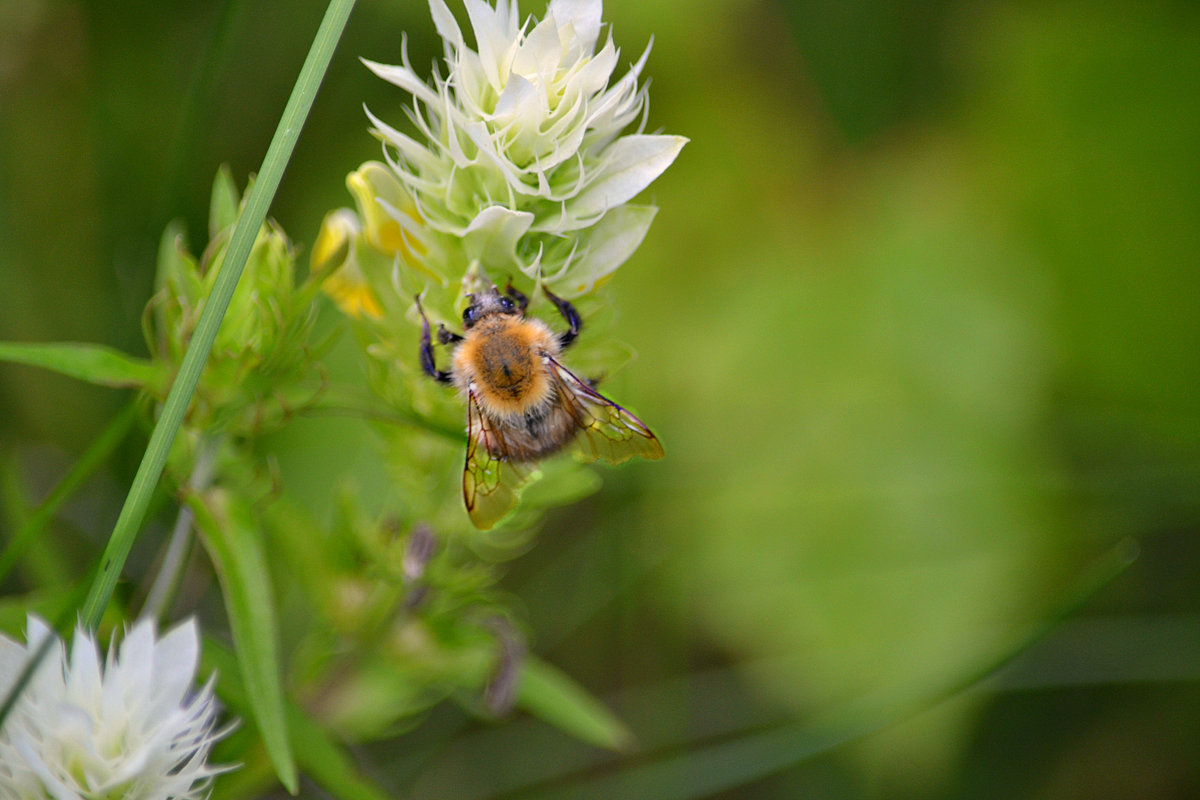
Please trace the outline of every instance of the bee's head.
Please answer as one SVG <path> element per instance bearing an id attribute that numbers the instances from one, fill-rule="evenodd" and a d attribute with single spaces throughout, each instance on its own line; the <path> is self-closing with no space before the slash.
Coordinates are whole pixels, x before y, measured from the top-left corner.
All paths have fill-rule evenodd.
<path id="1" fill-rule="evenodd" d="M 468 294 L 469 304 L 463 312 L 463 319 L 464 329 L 470 329 L 481 320 L 492 315 L 513 315 L 520 316 L 522 312 L 515 302 L 509 297 L 500 293 L 498 289 L 493 285 L 489 291 L 477 294 Z"/>

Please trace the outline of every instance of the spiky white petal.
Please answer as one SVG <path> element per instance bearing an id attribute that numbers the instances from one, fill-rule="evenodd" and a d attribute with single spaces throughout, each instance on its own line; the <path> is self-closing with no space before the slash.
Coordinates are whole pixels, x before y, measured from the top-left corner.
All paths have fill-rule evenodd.
<path id="1" fill-rule="evenodd" d="M 429 0 L 432 17 L 444 44 L 446 77 L 435 71 L 429 84 L 413 70 L 402 42 L 401 66 L 364 62 L 374 73 L 410 93 L 414 101 L 407 112 L 425 141 L 408 136 L 367 111 L 375 131 L 385 144 L 385 158 L 410 195 L 423 223 L 437 233 L 460 238 L 483 232 L 500 236 L 481 248 L 477 234 L 469 256 L 501 270 L 515 266 L 528 273 L 534 263 L 542 276 L 572 277 L 570 283 L 590 287 L 598 275 L 618 267 L 617 254 L 630 255 L 629 242 L 642 240 L 649 217 L 642 211 L 616 217 L 604 229 L 620 238 L 620 245 L 604 246 L 579 232 L 596 225 L 643 190 L 671 164 L 686 142 L 681 136 L 621 135 L 646 109 L 646 93 L 638 84 L 650 47 L 619 80 L 611 81 L 620 56 L 610 34 L 602 39 L 602 0 L 551 0 L 544 18 L 521 21 L 515 0 L 463 0 L 476 47 L 472 50 L 445 0 Z M 618 221 L 635 225 L 626 236 L 615 230 Z M 604 250 L 604 258 L 584 256 Z M 573 266 L 587 271 L 572 276 Z"/>
<path id="2" fill-rule="evenodd" d="M 26 647 L 0 635 L 0 696 L 7 696 L 25 665 L 47 639 L 51 639 L 48 652 L 0 730 L 0 800 L 89 800 L 118 797 L 130 800 L 189 800 L 206 795 L 211 777 L 221 771 L 205 763 L 212 743 L 227 731 L 215 729 L 216 712 L 211 681 L 199 691 L 193 691 L 199 649 L 198 632 L 192 620 L 157 638 L 151 621 L 136 623 L 119 647 L 111 648 L 103 667 L 95 644 L 86 629 L 78 628 L 70 654 L 45 623 L 33 616 L 28 619 Z"/>

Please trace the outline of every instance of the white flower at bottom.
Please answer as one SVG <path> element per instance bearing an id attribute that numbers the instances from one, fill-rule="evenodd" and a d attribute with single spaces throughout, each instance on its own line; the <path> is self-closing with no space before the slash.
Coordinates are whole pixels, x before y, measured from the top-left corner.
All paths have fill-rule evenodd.
<path id="1" fill-rule="evenodd" d="M 95 643 L 84 628 L 77 629 L 69 657 L 61 641 L 43 621 L 29 617 L 26 647 L 0 635 L 0 698 L 7 697 L 29 659 L 48 637 L 53 637 L 47 654 L 0 729 L 0 800 L 189 800 L 206 795 L 211 777 L 221 771 L 205 764 L 209 749 L 228 729 L 214 730 L 217 712 L 210 682 L 198 692 L 192 692 L 199 650 L 198 632 L 193 621 L 182 624 L 157 640 L 152 622 L 138 622 L 102 666 Z"/>

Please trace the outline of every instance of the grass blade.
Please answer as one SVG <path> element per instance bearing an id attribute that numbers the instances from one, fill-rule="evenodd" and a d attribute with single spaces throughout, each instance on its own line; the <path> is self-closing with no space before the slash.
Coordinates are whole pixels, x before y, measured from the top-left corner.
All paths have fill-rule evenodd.
<path id="1" fill-rule="evenodd" d="M 261 533 L 253 522 L 251 510 L 228 492 L 213 490 L 188 498 L 195 517 L 195 523 L 206 545 L 220 581 L 249 708 L 280 781 L 294 796 L 298 790 L 298 775 L 286 725 L 278 649 L 278 625 Z"/>
<path id="2" fill-rule="evenodd" d="M 81 611 L 84 622 L 94 629 L 103 614 L 145 516 L 151 497 L 163 471 L 168 453 L 178 431 L 247 258 L 270 205 L 339 38 L 355 0 L 331 0 L 267 152 L 260 171 L 249 193 L 243 213 L 234 232 L 221 270 L 165 403 L 103 556 L 99 571 Z"/>
<path id="3" fill-rule="evenodd" d="M 522 671 L 520 688 L 517 700 L 518 706 L 584 741 L 597 746 L 614 750 L 627 750 L 633 743 L 633 735 L 625 725 L 601 703 L 555 667 L 532 656 L 527 656 Z"/>
<path id="4" fill-rule="evenodd" d="M 296 757 L 308 776 L 330 795 L 341 800 L 385 800 L 391 796 L 360 773 L 351 756 L 316 722 L 294 703 L 285 701 L 285 712 L 289 728 L 294 734 Z M 206 638 L 204 646 L 204 664 L 206 671 L 217 671 L 220 696 L 234 711 L 244 714 L 249 711 L 249 700 L 245 687 L 237 681 L 238 666 L 235 656 L 217 641 Z"/>

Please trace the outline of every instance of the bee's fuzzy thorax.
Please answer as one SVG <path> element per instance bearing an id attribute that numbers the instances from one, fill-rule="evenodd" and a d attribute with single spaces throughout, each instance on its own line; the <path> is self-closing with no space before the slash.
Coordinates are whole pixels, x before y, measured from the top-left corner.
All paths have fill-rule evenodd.
<path id="1" fill-rule="evenodd" d="M 548 403 L 552 388 L 545 361 L 546 356 L 557 357 L 560 349 L 557 339 L 542 321 L 507 315 L 493 315 L 482 320 L 470 330 L 456 349 L 453 358 L 455 383 L 464 395 L 473 392 L 485 411 L 495 416 L 519 417 Z"/>

